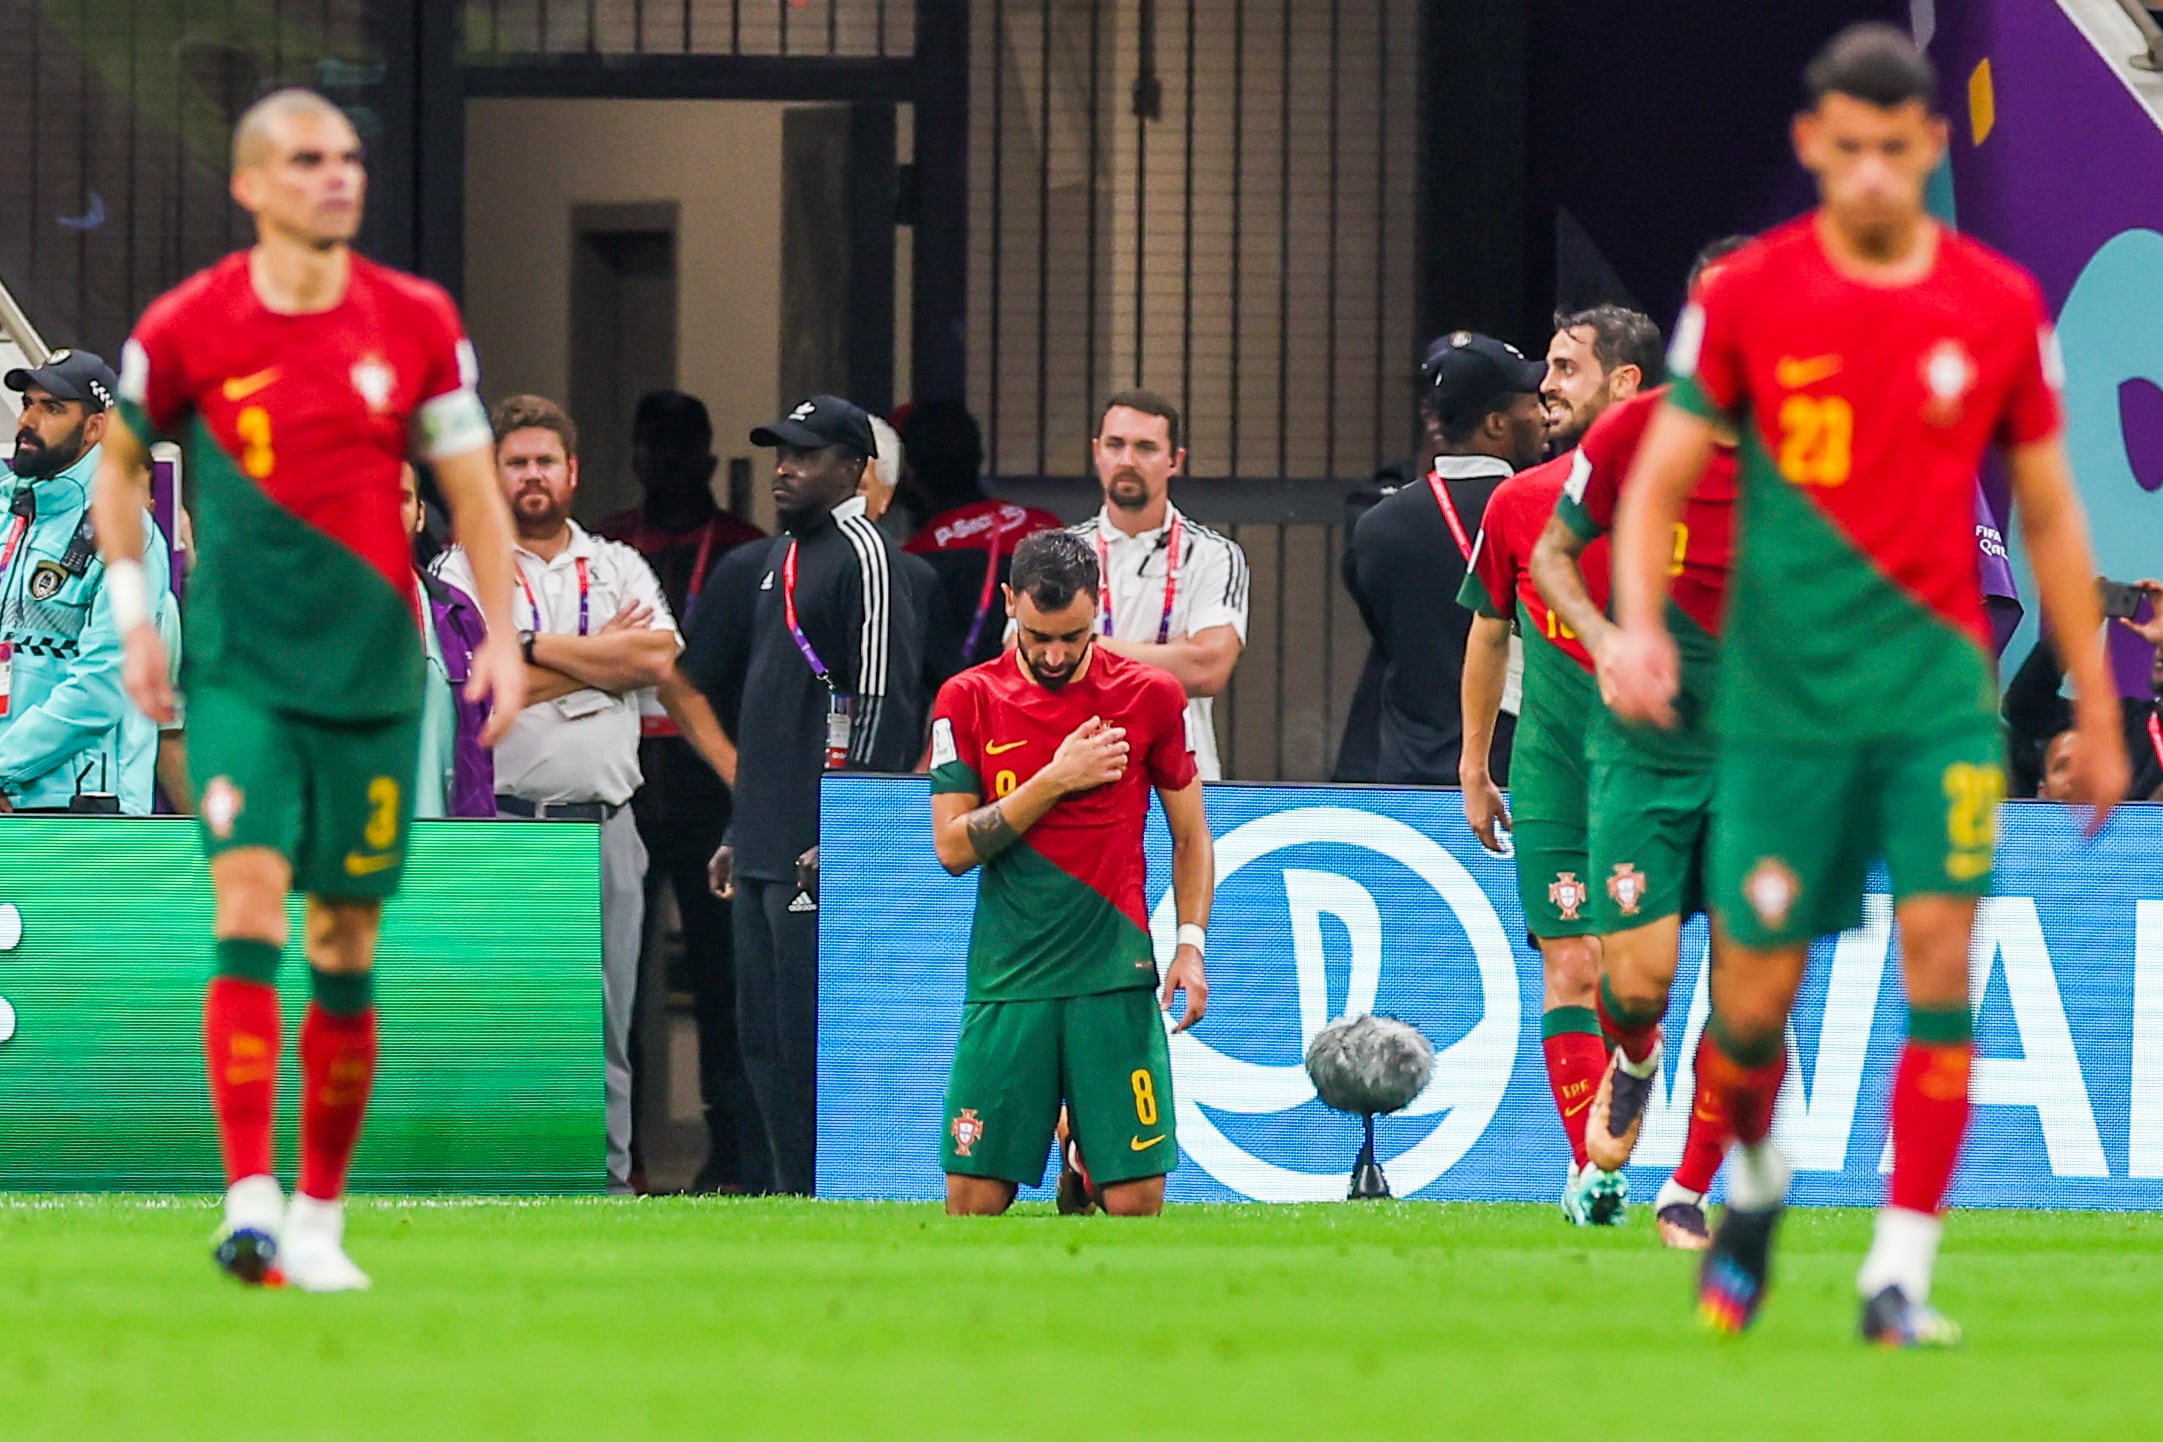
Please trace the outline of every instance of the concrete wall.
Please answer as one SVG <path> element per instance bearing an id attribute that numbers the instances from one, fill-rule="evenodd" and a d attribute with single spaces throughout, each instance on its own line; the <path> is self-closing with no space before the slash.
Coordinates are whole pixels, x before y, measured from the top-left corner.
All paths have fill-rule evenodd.
<path id="1" fill-rule="evenodd" d="M 564 399 L 569 383 L 571 209 L 575 205 L 673 201 L 679 205 L 677 385 L 704 400 L 713 414 L 723 484 L 729 456 L 755 456 L 744 436 L 776 415 L 780 348 L 783 106 L 769 104 L 701 101 L 518 100 L 470 101 L 467 112 L 465 312 L 481 361 L 484 393 L 491 399 L 522 390 Z M 761 511 L 771 508 L 763 486 L 752 486 Z"/>

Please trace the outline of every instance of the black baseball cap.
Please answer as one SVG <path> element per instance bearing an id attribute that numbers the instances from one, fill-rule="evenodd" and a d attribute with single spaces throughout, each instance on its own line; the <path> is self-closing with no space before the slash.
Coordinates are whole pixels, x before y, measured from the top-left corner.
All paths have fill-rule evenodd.
<path id="1" fill-rule="evenodd" d="M 877 455 L 877 446 L 866 411 L 851 402 L 832 395 L 817 395 L 800 403 L 774 424 L 753 429 L 748 437 L 753 445 L 763 447 L 789 446 L 810 451 L 841 445 L 868 459 Z"/>
<path id="2" fill-rule="evenodd" d="M 1503 405 L 1514 394 L 1540 394 L 1548 370 L 1544 362 L 1530 359 L 1509 343 L 1481 333 L 1459 330 L 1432 342 L 1422 363 L 1421 374 L 1428 389 L 1430 410 L 1439 418 L 1452 426 L 1469 426 Z"/>
<path id="3" fill-rule="evenodd" d="M 42 388 L 59 400 L 83 402 L 93 411 L 102 411 L 111 405 L 116 397 L 118 382 L 114 373 L 102 358 L 88 351 L 61 349 L 53 352 L 42 365 L 34 368 L 16 368 L 5 373 L 4 384 L 11 390 L 22 393 L 32 386 Z"/>

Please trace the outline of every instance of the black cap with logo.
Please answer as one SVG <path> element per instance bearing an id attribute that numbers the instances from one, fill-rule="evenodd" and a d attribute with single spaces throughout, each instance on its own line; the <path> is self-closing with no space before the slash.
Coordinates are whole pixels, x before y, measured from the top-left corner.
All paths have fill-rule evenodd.
<path id="1" fill-rule="evenodd" d="M 764 447 L 789 446 L 809 451 L 834 446 L 846 447 L 866 459 L 877 455 L 877 446 L 867 413 L 852 402 L 832 395 L 817 395 L 800 403 L 774 424 L 753 429 L 748 437 L 753 445 Z"/>
<path id="2" fill-rule="evenodd" d="M 1 378 L 8 389 L 21 393 L 33 386 L 43 389 L 59 400 L 83 402 L 93 411 L 101 411 L 113 404 L 117 393 L 118 379 L 102 358 L 89 351 L 62 349 L 53 352 L 42 365 L 32 368 L 14 368 Z"/>
<path id="3" fill-rule="evenodd" d="M 1420 371 L 1429 395 L 1428 405 L 1432 413 L 1452 428 L 1469 427 L 1494 410 L 1501 409 L 1512 394 L 1540 394 L 1547 373 L 1544 362 L 1532 360 L 1512 345 L 1484 334 L 1460 330 L 1438 339 L 1429 347 Z"/>

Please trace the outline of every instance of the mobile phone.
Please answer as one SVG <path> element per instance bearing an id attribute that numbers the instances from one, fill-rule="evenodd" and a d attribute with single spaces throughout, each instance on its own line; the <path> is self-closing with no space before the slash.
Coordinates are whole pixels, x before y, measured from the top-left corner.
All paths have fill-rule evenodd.
<path id="1" fill-rule="evenodd" d="M 2128 584 L 2099 578 L 2098 582 L 2104 618 L 2133 618 L 2146 594 L 2138 587 Z"/>

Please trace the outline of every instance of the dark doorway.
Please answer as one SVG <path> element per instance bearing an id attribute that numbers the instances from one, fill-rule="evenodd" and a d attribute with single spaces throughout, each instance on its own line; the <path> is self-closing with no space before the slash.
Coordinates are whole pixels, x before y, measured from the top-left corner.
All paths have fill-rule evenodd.
<path id="1" fill-rule="evenodd" d="M 666 203 L 574 207 L 571 272 L 569 407 L 580 425 L 581 480 L 576 512 L 586 524 L 638 502 L 639 489 L 630 471 L 630 427 L 637 399 L 647 391 L 675 387 L 677 375 L 677 205 Z"/>

